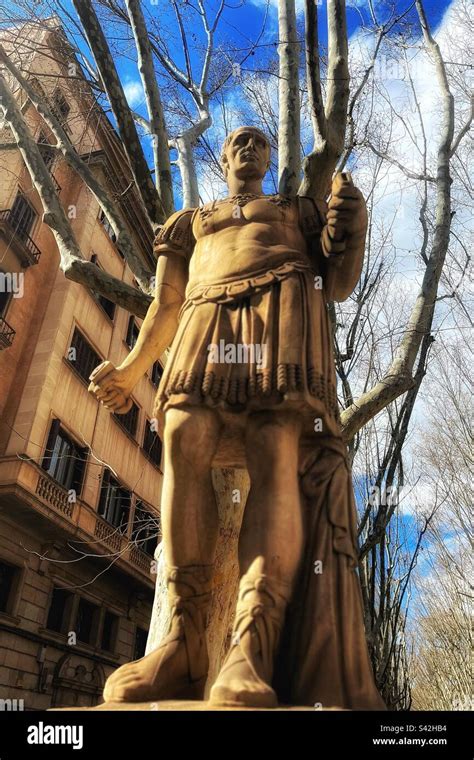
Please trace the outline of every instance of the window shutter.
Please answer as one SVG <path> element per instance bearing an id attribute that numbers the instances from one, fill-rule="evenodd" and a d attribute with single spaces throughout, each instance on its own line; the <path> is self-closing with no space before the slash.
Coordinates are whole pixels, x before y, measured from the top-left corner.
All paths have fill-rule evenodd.
<path id="1" fill-rule="evenodd" d="M 50 429 L 42 464 L 43 469 L 48 470 L 51 463 L 52 452 L 54 448 L 54 445 L 60 429 L 60 420 L 57 418 L 53 418 Z"/>
<path id="2" fill-rule="evenodd" d="M 101 484 L 99 501 L 98 510 L 100 516 L 104 517 L 105 512 L 107 505 L 107 499 L 109 491 L 110 479 L 110 471 L 106 468 L 104 468 Z"/>
<path id="3" fill-rule="evenodd" d="M 78 497 L 80 496 L 82 488 L 85 469 L 85 467 L 89 451 L 88 447 L 81 448 L 77 448 L 75 456 L 76 456 L 72 480 L 71 488 L 75 490 Z"/>
<path id="4" fill-rule="evenodd" d="M 134 322 L 134 318 L 132 315 L 129 319 L 128 325 L 126 342 L 129 347 L 132 347 L 133 335 Z"/>

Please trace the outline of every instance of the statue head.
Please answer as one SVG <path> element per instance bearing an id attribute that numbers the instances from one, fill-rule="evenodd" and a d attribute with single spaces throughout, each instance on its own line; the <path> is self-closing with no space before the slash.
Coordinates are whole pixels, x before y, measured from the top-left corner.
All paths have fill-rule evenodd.
<path id="1" fill-rule="evenodd" d="M 227 136 L 222 147 L 220 160 L 224 175 L 227 180 L 229 173 L 233 173 L 238 179 L 263 179 L 270 165 L 270 143 L 265 134 L 256 127 L 244 126 L 236 129 Z"/>

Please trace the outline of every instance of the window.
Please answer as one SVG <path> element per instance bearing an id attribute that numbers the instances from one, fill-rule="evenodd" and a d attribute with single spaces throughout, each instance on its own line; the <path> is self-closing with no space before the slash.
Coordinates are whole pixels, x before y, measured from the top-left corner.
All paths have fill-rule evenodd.
<path id="1" fill-rule="evenodd" d="M 118 626 L 118 616 L 107 610 L 105 613 L 104 618 L 101 640 L 101 649 L 110 652 L 114 652 Z"/>
<path id="2" fill-rule="evenodd" d="M 49 141 L 43 131 L 41 131 L 38 138 L 38 147 L 41 155 L 45 164 L 50 172 L 55 160 L 56 153 L 53 147 L 49 143 Z"/>
<path id="3" fill-rule="evenodd" d="M 132 401 L 132 406 L 129 412 L 125 414 L 118 414 L 114 413 L 113 417 L 121 427 L 133 437 L 135 437 L 136 432 L 138 424 L 139 411 L 139 407 Z"/>
<path id="4" fill-rule="evenodd" d="M 70 111 L 70 106 L 67 101 L 60 89 L 57 89 L 54 93 L 52 98 L 53 102 L 52 110 L 60 122 L 62 126 L 64 126 Z"/>
<path id="5" fill-rule="evenodd" d="M 102 225 L 104 230 L 110 239 L 111 241 L 115 243 L 117 239 L 110 222 L 104 212 L 101 208 L 99 215 L 99 221 Z"/>
<path id="6" fill-rule="evenodd" d="M 93 296 L 96 301 L 106 313 L 110 320 L 114 320 L 116 306 L 114 303 L 104 296 L 92 291 Z M 100 268 L 97 255 L 93 254 L 90 261 Z"/>
<path id="7" fill-rule="evenodd" d="M 153 365 L 151 373 L 151 380 L 155 387 L 159 385 L 161 378 L 163 374 L 163 369 L 159 361 L 156 361 Z"/>
<path id="8" fill-rule="evenodd" d="M 142 658 L 145 654 L 148 632 L 140 627 L 137 627 L 135 635 L 134 655 L 133 658 L 135 660 Z"/>
<path id="9" fill-rule="evenodd" d="M 14 583 L 18 573 L 18 569 L 14 566 L 0 561 L 0 612 L 9 612 L 12 598 Z"/>
<path id="10" fill-rule="evenodd" d="M 79 330 L 75 328 L 68 353 L 67 359 L 70 364 L 75 370 L 84 380 L 88 381 L 90 375 L 95 367 L 102 362 L 101 358 L 88 342 Z"/>
<path id="11" fill-rule="evenodd" d="M 54 587 L 53 590 L 46 625 L 47 629 L 61 633 L 67 633 L 67 628 L 70 618 L 71 610 L 74 598 L 74 594 L 64 588 Z"/>
<path id="12" fill-rule="evenodd" d="M 52 422 L 42 466 L 48 474 L 67 490 L 74 489 L 77 495 L 80 495 L 88 452 L 88 447 L 79 447 L 61 427 L 60 420 L 56 419 Z"/>
<path id="13" fill-rule="evenodd" d="M 158 542 L 158 538 L 160 534 L 160 522 L 159 517 L 154 515 L 145 507 L 141 501 L 137 501 L 136 503 L 132 529 L 132 539 L 140 550 L 153 557 Z"/>
<path id="14" fill-rule="evenodd" d="M 162 450 L 162 442 L 159 436 L 152 428 L 151 421 L 147 419 L 145 427 L 144 438 L 142 448 L 146 456 L 159 468 L 161 464 Z"/>
<path id="15" fill-rule="evenodd" d="M 93 639 L 97 624 L 99 612 L 99 607 L 85 599 L 81 597 L 78 607 L 75 628 L 77 639 L 82 642 L 89 644 L 94 643 Z"/>
<path id="16" fill-rule="evenodd" d="M 19 191 L 16 197 L 10 213 L 10 223 L 19 237 L 24 239 L 28 237 L 31 231 L 37 216 L 36 212 L 27 200 L 21 191 Z"/>
<path id="17" fill-rule="evenodd" d="M 98 510 L 98 514 L 105 520 L 115 527 L 119 528 L 120 532 L 126 533 L 128 525 L 131 501 L 131 492 L 122 486 L 112 475 L 110 471 L 106 469 L 103 475 Z"/>
<path id="18" fill-rule="evenodd" d="M 136 323 L 134 318 L 132 315 L 129 319 L 126 339 L 126 343 L 129 348 L 133 349 L 136 344 L 138 337 L 140 329 Z"/>
<path id="19" fill-rule="evenodd" d="M 109 299 L 102 295 L 97 295 L 97 301 L 100 305 L 109 318 L 109 319 L 113 321 L 115 314 L 116 305 Z"/>

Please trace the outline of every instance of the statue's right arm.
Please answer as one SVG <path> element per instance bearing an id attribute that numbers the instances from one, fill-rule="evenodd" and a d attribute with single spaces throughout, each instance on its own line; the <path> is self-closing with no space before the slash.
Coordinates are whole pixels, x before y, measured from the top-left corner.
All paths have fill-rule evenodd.
<path id="1" fill-rule="evenodd" d="M 154 249 L 158 257 L 156 273 L 154 298 L 149 307 L 138 336 L 135 346 L 121 364 L 115 368 L 111 364 L 111 370 L 94 384 L 93 375 L 89 390 L 99 400 L 111 410 L 119 413 L 126 408 L 122 399 L 127 399 L 135 386 L 148 369 L 159 359 L 172 342 L 178 328 L 178 315 L 185 296 L 185 291 L 188 278 L 188 260 L 192 247 L 191 220 L 193 209 L 174 213 L 164 226 L 156 239 Z"/>
<path id="2" fill-rule="evenodd" d="M 135 346 L 119 367 L 130 369 L 134 386 L 142 376 L 162 355 L 171 344 L 178 326 L 178 314 L 184 299 L 184 295 L 187 282 L 187 262 L 183 257 L 165 253 L 158 258 L 156 274 L 156 284 L 154 298 L 149 307 L 141 328 Z"/>

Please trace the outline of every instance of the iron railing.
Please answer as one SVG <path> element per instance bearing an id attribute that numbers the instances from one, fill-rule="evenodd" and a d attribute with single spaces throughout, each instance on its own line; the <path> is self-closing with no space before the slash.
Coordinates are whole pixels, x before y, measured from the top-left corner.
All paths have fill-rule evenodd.
<path id="1" fill-rule="evenodd" d="M 12 213 L 12 209 L 0 210 L 0 220 L 6 223 L 18 240 L 20 240 L 27 252 L 32 259 L 31 263 L 38 263 L 41 253 L 41 252 L 29 235 L 20 228 L 18 221 Z"/>
<path id="2" fill-rule="evenodd" d="M 0 350 L 7 348 L 11 346 L 16 333 L 16 332 L 3 317 L 0 317 Z"/>

